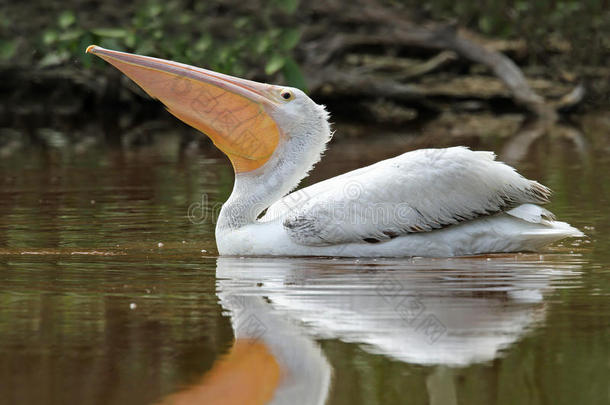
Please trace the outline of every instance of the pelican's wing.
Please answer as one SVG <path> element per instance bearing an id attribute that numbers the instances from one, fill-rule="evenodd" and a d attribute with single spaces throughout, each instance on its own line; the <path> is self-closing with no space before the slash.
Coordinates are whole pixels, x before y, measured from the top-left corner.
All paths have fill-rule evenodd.
<path id="1" fill-rule="evenodd" d="M 444 149 L 424 149 L 406 153 L 316 184 L 290 194 L 271 206 L 261 221 L 283 219 L 283 225 L 293 241 L 305 245 L 324 245 L 355 242 L 375 243 L 410 233 L 430 231 L 471 219 L 504 211 L 525 203 L 547 203 L 550 195 L 550 190 L 537 182 L 529 180 L 520 175 L 511 167 L 495 160 L 495 155 L 490 152 L 474 152 L 462 146 Z"/>

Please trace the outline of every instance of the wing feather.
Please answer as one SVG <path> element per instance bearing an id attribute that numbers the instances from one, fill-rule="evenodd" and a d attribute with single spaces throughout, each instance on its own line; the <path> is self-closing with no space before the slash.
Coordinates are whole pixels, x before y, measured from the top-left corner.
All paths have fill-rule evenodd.
<path id="1" fill-rule="evenodd" d="M 462 222 L 508 210 L 525 203 L 543 204 L 549 201 L 550 190 L 537 182 L 526 179 L 509 166 L 496 160 L 492 152 L 476 152 L 463 147 L 442 149 L 424 149 L 406 153 L 316 184 L 290 194 L 271 206 L 262 220 L 266 221 L 281 218 L 287 232 L 293 241 L 306 245 L 325 245 L 355 242 L 377 243 L 410 233 L 431 231 Z"/>

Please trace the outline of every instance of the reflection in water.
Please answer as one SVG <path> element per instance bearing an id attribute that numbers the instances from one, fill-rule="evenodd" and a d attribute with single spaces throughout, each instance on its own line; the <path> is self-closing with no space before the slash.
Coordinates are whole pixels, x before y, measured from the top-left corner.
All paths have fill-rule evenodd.
<path id="1" fill-rule="evenodd" d="M 543 321 L 545 316 L 545 298 L 552 289 L 552 281 L 578 276 L 581 266 L 577 257 L 538 261 L 538 255 L 516 255 L 514 256 L 441 260 L 415 259 L 411 261 L 334 261 L 330 267 L 327 260 L 288 259 L 284 260 L 219 258 L 217 262 L 217 292 L 222 306 L 230 313 L 237 341 L 259 337 L 278 360 L 283 376 L 275 397 L 276 403 L 291 403 L 290 398 L 303 398 L 309 386 L 311 397 L 301 403 L 322 403 L 329 380 L 329 366 L 311 339 L 334 339 L 360 344 L 365 351 L 408 363 L 435 366 L 435 371 L 426 379 L 431 403 L 456 403 L 452 369 L 446 367 L 463 367 L 471 364 L 493 360 L 505 348 L 519 339 L 530 329 Z"/>
<path id="2" fill-rule="evenodd" d="M 331 368 L 317 344 L 272 312 L 270 306 L 262 296 L 245 295 L 228 290 L 218 293 L 222 307 L 230 312 L 235 339 L 229 354 L 220 359 L 199 383 L 166 398 L 164 404 L 182 405 L 191 404 L 234 404 L 238 405 L 257 404 L 325 404 L 330 384 Z"/>
<path id="3" fill-rule="evenodd" d="M 589 148 L 587 140 L 581 131 L 574 127 L 559 124 L 543 119 L 533 119 L 530 121 L 526 121 L 516 134 L 512 135 L 503 146 L 500 155 L 501 160 L 513 164 L 523 161 L 527 157 L 535 143 L 540 137 L 546 134 L 550 134 L 558 138 L 562 138 L 569 141 L 580 159 L 586 160 L 589 154 Z"/>
<path id="4" fill-rule="evenodd" d="M 193 404 L 262 404 L 267 403 L 272 399 L 280 378 L 280 368 L 272 353 L 268 350 L 267 346 L 257 339 L 237 339 L 229 353 L 216 363 L 211 371 L 205 375 L 201 382 L 177 393 L 168 396 L 162 403 L 167 404 L 182 405 Z"/>

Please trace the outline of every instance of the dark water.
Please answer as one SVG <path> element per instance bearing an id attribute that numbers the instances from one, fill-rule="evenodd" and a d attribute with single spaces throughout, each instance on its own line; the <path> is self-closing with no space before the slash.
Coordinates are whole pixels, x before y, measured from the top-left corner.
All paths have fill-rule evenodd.
<path id="1" fill-rule="evenodd" d="M 480 258 L 378 260 L 217 258 L 213 235 L 213 213 L 231 191 L 232 171 L 218 152 L 180 149 L 175 136 L 159 134 L 153 146 L 124 150 L 95 145 L 88 148 L 22 149 L 2 157 L 0 166 L 0 404 L 141 404 L 159 402 L 174 392 L 168 401 L 193 403 L 197 387 L 206 387 L 234 343 L 234 335 L 261 338 L 278 359 L 281 370 L 277 402 L 347 404 L 610 404 L 610 212 L 610 145 L 606 129 L 585 133 L 585 146 L 579 153 L 573 143 L 556 137 L 538 141 L 517 166 L 522 173 L 555 189 L 551 211 L 585 232 L 588 238 L 560 242 L 541 254 L 500 255 Z M 311 182 L 405 151 L 412 145 L 407 137 L 335 142 L 323 162 L 312 175 Z M 480 149 L 501 149 L 501 141 L 491 139 L 475 146 Z M 237 377 L 231 391 L 247 389 Z"/>

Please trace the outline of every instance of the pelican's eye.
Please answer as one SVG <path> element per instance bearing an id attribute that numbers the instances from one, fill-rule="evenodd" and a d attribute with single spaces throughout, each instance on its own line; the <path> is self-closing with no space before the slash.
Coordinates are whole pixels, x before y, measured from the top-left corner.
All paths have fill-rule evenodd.
<path id="1" fill-rule="evenodd" d="M 290 90 L 286 89 L 282 89 L 280 93 L 281 98 L 287 101 L 292 100 L 294 97 L 293 93 Z"/>

